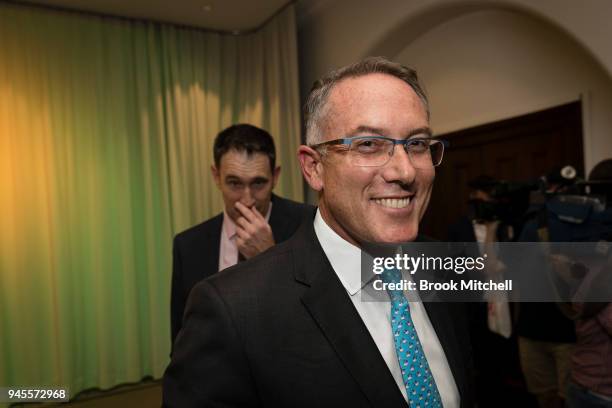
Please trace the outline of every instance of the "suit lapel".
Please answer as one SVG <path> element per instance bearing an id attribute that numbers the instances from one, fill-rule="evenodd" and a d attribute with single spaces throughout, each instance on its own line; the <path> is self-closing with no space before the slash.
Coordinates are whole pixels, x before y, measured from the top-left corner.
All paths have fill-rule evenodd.
<path id="1" fill-rule="evenodd" d="M 306 223 L 300 232 L 305 235 L 299 247 L 294 248 L 296 279 L 310 287 L 302 297 L 302 302 L 338 355 L 347 370 L 358 384 L 371 405 L 388 407 L 399 406 L 405 407 L 406 403 L 376 345 L 324 254 L 314 233 L 312 223 Z"/>
<path id="2" fill-rule="evenodd" d="M 214 218 L 214 222 L 210 229 L 207 232 L 207 236 L 204 241 L 206 244 L 204 260 L 205 265 L 202 269 L 203 273 L 203 278 L 207 277 L 217 272 L 219 267 L 219 258 L 220 244 L 223 220 L 223 213 Z M 210 271 L 210 275 L 206 275 L 206 271 Z"/>
<path id="3" fill-rule="evenodd" d="M 285 215 L 285 211 L 284 204 L 282 199 L 272 194 L 272 210 L 270 216 L 269 223 L 272 230 L 275 241 L 278 242 L 289 238 L 286 233 L 288 220 Z"/>

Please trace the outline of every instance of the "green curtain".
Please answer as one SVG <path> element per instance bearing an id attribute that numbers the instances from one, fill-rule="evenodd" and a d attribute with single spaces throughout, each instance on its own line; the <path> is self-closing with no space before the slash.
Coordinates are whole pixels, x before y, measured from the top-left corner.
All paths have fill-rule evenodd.
<path id="1" fill-rule="evenodd" d="M 247 122 L 267 128 L 275 138 L 282 171 L 277 193 L 301 201 L 302 185 L 296 154 L 300 131 L 295 14 L 291 5 L 255 33 L 240 36 L 224 35 L 168 25 L 86 15 L 0 2 L 0 385 L 60 385 L 69 387 L 72 394 L 91 387 L 105 388 L 151 376 L 160 378 L 169 360 L 169 297 L 171 266 L 171 242 L 174 234 L 222 210 L 222 200 L 211 179 L 212 144 L 217 132 L 232 123 Z"/>

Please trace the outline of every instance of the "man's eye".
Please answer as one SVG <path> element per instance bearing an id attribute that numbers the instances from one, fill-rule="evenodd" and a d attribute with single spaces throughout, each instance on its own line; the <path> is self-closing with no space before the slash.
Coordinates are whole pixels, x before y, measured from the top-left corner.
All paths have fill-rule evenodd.
<path id="1" fill-rule="evenodd" d="M 413 140 L 409 140 L 407 145 L 408 145 L 409 150 L 416 153 L 423 153 L 427 151 L 429 147 L 429 142 L 428 140 L 420 139 L 415 139 Z"/>
<path id="2" fill-rule="evenodd" d="M 352 149 L 360 153 L 365 154 L 377 153 L 385 149 L 385 141 L 382 139 L 361 139 L 352 141 Z"/>

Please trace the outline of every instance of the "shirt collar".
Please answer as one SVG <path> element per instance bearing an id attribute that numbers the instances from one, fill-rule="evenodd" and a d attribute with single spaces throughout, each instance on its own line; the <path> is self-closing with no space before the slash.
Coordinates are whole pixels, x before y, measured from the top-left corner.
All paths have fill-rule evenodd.
<path id="1" fill-rule="evenodd" d="M 366 282 L 362 284 L 361 273 L 361 250 L 356 246 L 343 239 L 327 224 L 321 215 L 320 211 L 318 208 L 314 221 L 314 229 L 317 237 L 330 263 L 345 289 L 352 297 L 362 289 Z"/>

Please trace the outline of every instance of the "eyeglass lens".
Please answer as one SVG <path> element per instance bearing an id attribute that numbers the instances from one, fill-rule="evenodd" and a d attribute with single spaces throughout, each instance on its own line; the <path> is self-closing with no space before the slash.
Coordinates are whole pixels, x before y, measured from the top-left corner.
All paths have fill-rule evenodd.
<path id="1" fill-rule="evenodd" d="M 393 149 L 394 145 L 392 141 L 384 139 L 375 139 L 362 138 L 353 140 L 351 144 L 350 149 L 353 154 L 353 161 L 356 166 L 383 166 L 389 161 L 393 153 Z M 404 145 L 407 151 L 412 165 L 416 168 L 427 168 L 441 164 L 444 148 L 443 142 L 435 140 L 413 140 Z"/>

